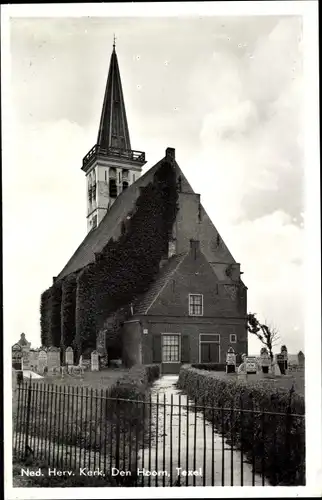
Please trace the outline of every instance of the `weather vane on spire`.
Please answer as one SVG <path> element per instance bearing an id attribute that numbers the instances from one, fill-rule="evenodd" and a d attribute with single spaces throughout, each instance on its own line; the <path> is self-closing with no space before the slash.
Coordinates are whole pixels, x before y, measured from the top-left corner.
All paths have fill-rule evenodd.
<path id="1" fill-rule="evenodd" d="M 115 51 L 115 46 L 116 38 L 115 34 L 113 34 L 113 48 Z"/>

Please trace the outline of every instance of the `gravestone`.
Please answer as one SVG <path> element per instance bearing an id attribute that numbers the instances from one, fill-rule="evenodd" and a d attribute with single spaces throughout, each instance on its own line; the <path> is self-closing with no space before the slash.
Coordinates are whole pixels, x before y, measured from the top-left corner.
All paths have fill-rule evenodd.
<path id="1" fill-rule="evenodd" d="M 41 375 L 43 375 L 45 373 L 45 369 L 47 366 L 47 353 L 45 349 L 40 348 L 38 355 L 37 366 L 37 372 Z"/>
<path id="2" fill-rule="evenodd" d="M 285 360 L 284 353 L 280 353 L 276 355 L 276 363 L 278 366 L 281 374 L 284 375 L 285 375 Z"/>
<path id="3" fill-rule="evenodd" d="M 66 351 L 65 352 L 65 363 L 68 367 L 68 365 L 73 365 L 74 363 L 74 353 L 72 347 L 67 347 Z"/>
<path id="4" fill-rule="evenodd" d="M 55 368 L 60 367 L 60 349 L 52 346 L 48 349 L 47 354 L 47 363 L 48 373 L 53 372 L 54 367 Z"/>
<path id="5" fill-rule="evenodd" d="M 23 370 L 30 370 L 31 366 L 30 361 L 30 350 L 29 346 L 23 346 L 22 349 L 22 366 Z"/>
<path id="6" fill-rule="evenodd" d="M 305 362 L 305 357 L 303 352 L 301 351 L 299 351 L 297 358 L 298 356 L 298 364 L 301 369 L 304 368 Z"/>
<path id="7" fill-rule="evenodd" d="M 38 363 L 39 349 L 30 349 L 29 359 L 30 361 L 30 369 L 34 372 L 37 368 Z"/>
<path id="8" fill-rule="evenodd" d="M 12 346 L 12 368 L 16 370 L 21 371 L 22 369 L 22 349 L 20 345 L 18 344 L 14 344 L 16 345 Z"/>
<path id="9" fill-rule="evenodd" d="M 257 361 L 256 357 L 252 356 L 247 356 L 245 361 L 246 363 L 246 373 L 249 374 L 257 374 Z"/>
<path id="10" fill-rule="evenodd" d="M 226 373 L 235 373 L 236 371 L 236 355 L 233 348 L 231 347 L 230 347 L 227 352 L 226 359 Z"/>
<path id="11" fill-rule="evenodd" d="M 91 371 L 99 371 L 99 358 L 98 353 L 95 349 L 91 354 Z"/>
<path id="12" fill-rule="evenodd" d="M 281 348 L 281 355 L 285 356 L 284 357 L 284 372 L 287 373 L 288 367 L 288 353 L 287 348 L 284 344 Z"/>
<path id="13" fill-rule="evenodd" d="M 269 373 L 270 359 L 268 351 L 264 346 L 260 351 L 260 360 L 262 371 L 264 374 L 268 374 Z"/>

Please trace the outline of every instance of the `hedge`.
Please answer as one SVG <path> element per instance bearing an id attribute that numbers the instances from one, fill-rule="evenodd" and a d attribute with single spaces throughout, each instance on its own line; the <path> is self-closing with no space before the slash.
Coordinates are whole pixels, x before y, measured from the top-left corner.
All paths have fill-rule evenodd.
<path id="1" fill-rule="evenodd" d="M 147 389 L 150 383 L 160 377 L 160 365 L 154 364 L 156 365 L 135 365 L 117 381 L 115 385 L 111 386 L 109 392 L 109 396 L 113 398 L 135 399 L 142 400 L 146 395 Z"/>
<path id="2" fill-rule="evenodd" d="M 265 465 L 265 475 L 272 485 L 305 485 L 305 419 L 298 415 L 305 415 L 305 406 L 303 397 L 291 391 L 264 386 L 259 382 L 250 383 L 245 381 L 230 378 L 225 379 L 217 377 L 216 373 L 185 366 L 179 372 L 178 387 L 184 391 L 199 404 L 219 409 L 224 408 L 230 411 L 215 411 L 209 409 L 205 411 L 206 418 L 213 421 L 220 432 L 224 431 L 227 439 L 232 440 L 236 449 L 242 446 L 246 457 L 250 459 L 254 449 L 255 465 L 255 471 L 261 471 L 262 459 Z M 279 416 L 267 414 L 263 417 L 262 412 L 283 413 Z M 255 410 L 245 412 L 231 411 L 233 409 Z"/>

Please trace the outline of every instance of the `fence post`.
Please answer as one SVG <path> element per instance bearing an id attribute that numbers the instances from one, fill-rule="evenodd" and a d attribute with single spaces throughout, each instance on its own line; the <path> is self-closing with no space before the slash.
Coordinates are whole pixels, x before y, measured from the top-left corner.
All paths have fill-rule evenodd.
<path id="1" fill-rule="evenodd" d="M 27 411 L 25 439 L 25 460 L 27 457 L 28 451 L 29 431 L 30 420 L 31 404 L 31 398 L 32 388 L 31 384 L 32 378 L 30 374 L 30 380 L 28 389 L 27 404 Z"/>

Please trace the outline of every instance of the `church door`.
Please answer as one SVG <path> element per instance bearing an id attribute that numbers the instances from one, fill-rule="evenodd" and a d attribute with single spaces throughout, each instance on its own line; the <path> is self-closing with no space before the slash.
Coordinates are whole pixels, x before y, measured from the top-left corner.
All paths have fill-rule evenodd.
<path id="1" fill-rule="evenodd" d="M 199 351 L 200 355 L 200 363 L 220 363 L 220 350 L 219 335 L 201 334 L 200 337 Z"/>

